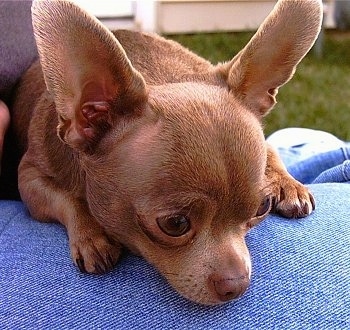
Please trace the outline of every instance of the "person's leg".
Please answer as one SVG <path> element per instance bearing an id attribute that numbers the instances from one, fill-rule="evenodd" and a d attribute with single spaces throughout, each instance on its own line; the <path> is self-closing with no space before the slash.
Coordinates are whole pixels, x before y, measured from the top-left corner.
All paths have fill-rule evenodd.
<path id="1" fill-rule="evenodd" d="M 330 133 L 318 130 L 291 127 L 279 130 L 275 132 L 267 138 L 268 144 L 278 151 L 280 156 L 287 168 L 316 155 L 344 147 L 347 145 L 346 143 Z"/>
<path id="2" fill-rule="evenodd" d="M 268 143 L 277 150 L 289 173 L 296 179 L 304 184 L 334 182 L 350 182 L 350 143 L 342 141 L 332 134 L 323 131 L 301 128 L 286 128 L 276 132 L 267 138 Z"/>
<path id="3" fill-rule="evenodd" d="M 1 163 L 3 147 L 4 140 L 6 132 L 10 123 L 10 115 L 9 110 L 5 103 L 4 102 L 0 100 L 0 173 L 1 171 Z"/>

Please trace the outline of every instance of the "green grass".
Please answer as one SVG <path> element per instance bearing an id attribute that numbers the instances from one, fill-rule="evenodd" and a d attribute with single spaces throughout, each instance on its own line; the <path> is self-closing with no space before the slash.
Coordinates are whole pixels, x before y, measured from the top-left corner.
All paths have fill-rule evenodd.
<path id="1" fill-rule="evenodd" d="M 330 132 L 345 140 L 350 140 L 350 33 L 342 33 L 335 31 L 326 31 L 324 36 L 323 51 L 323 57 L 317 58 L 312 50 L 298 67 L 295 75 L 291 81 L 280 89 L 277 99 L 278 103 L 271 113 L 264 120 L 266 135 L 285 127 L 305 127 L 323 130 Z M 168 36 L 212 62 L 217 63 L 231 59 L 248 41 L 253 33 L 217 33 L 213 34 L 203 34 Z"/>

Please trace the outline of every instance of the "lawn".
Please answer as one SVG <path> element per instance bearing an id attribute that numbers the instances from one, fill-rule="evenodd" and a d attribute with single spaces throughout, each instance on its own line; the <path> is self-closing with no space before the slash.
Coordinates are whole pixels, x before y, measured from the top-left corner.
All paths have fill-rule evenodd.
<path id="1" fill-rule="evenodd" d="M 278 103 L 271 113 L 264 120 L 266 136 L 277 129 L 288 127 L 308 127 L 328 131 L 343 139 L 350 141 L 350 32 L 326 31 L 324 35 L 323 54 L 321 58 L 316 57 L 313 51 L 309 53 L 299 66 L 295 75 L 291 81 L 280 89 L 277 99 Z M 229 60 L 243 47 L 253 34 L 245 32 L 246 33 L 222 33 L 167 36 L 177 41 L 213 63 Z"/>

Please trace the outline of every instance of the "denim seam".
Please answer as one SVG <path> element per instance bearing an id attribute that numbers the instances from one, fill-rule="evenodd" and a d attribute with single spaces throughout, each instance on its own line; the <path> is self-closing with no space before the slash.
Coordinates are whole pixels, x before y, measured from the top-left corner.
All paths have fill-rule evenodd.
<path id="1" fill-rule="evenodd" d="M 350 160 L 347 160 L 343 162 L 342 170 L 342 174 L 346 181 L 349 181 L 350 179 L 349 173 L 350 171 Z"/>
<path id="2" fill-rule="evenodd" d="M 349 160 L 350 158 L 349 147 L 341 147 L 341 149 L 343 153 L 345 159 Z"/>

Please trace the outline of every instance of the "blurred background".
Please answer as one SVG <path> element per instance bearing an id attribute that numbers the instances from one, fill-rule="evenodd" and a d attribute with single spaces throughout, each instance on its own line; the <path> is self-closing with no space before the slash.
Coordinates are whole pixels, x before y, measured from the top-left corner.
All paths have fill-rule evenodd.
<path id="1" fill-rule="evenodd" d="M 137 1 L 117 0 L 101 0 L 97 1 L 81 0 L 74 1 L 96 16 L 110 29 L 126 28 L 158 33 L 164 36 L 175 40 L 214 63 L 230 60 L 248 41 L 263 20 L 272 9 L 277 1 L 252 1 L 248 0 L 220 1 L 161 1 L 141 0 Z M 324 14 L 323 29 L 314 47 L 299 66 L 293 79 L 279 90 L 278 103 L 272 112 L 265 118 L 265 131 L 266 135 L 285 127 L 304 127 L 324 130 L 332 133 L 343 139 L 350 141 L 350 0 L 329 0 L 324 2 Z"/>

